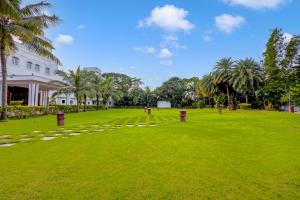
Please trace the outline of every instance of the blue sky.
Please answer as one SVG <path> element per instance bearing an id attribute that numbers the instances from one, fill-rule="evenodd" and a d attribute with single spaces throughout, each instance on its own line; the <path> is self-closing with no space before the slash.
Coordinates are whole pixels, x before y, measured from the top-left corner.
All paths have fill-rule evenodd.
<path id="1" fill-rule="evenodd" d="M 250 57 L 260 60 L 267 39 L 272 28 L 280 27 L 288 36 L 300 33 L 299 21 L 300 17 L 300 2 L 296 0 L 176 0 L 132 0 L 128 1 L 122 0 L 90 0 L 85 3 L 69 0 L 52 0 L 53 8 L 47 12 L 56 14 L 63 19 L 63 23 L 47 31 L 47 36 L 52 39 L 56 47 L 56 53 L 62 61 L 65 69 L 72 69 L 79 65 L 86 67 L 98 67 L 104 72 L 118 72 L 141 78 L 144 83 L 152 87 L 157 86 L 172 76 L 186 77 L 201 76 L 210 71 L 217 60 L 223 57 L 243 58 Z"/>

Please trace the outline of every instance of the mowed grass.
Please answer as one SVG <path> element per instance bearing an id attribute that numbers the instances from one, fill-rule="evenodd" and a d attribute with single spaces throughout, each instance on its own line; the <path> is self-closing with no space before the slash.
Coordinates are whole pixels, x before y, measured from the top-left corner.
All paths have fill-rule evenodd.
<path id="1" fill-rule="evenodd" d="M 141 110 L 113 110 L 72 114 L 66 114 L 66 129 L 58 129 L 56 125 L 55 116 L 50 116 L 0 123 L 0 136 L 8 135 L 13 142 L 18 142 L 12 147 L 0 147 L 0 199 L 131 199 L 271 199 L 300 199 L 300 115 L 294 115 L 287 113 L 255 111 L 225 111 L 221 116 L 214 110 L 187 110 L 187 123 L 179 123 L 179 110 L 154 110 L 150 117 Z M 50 141 L 42 141 L 38 133 L 44 135 L 51 135 L 52 131 L 61 133 L 66 137 L 57 137 Z M 63 132 L 67 129 L 80 133 L 80 136 L 71 136 Z M 19 141 L 23 134 L 33 137 L 30 141 Z M 2 139 L 3 145 L 7 141 Z"/>

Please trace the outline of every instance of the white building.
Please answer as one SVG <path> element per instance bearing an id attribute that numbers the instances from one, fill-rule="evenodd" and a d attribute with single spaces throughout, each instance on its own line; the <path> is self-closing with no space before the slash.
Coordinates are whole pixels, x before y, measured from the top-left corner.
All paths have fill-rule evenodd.
<path id="1" fill-rule="evenodd" d="M 77 101 L 74 95 L 75 94 L 62 94 L 58 95 L 55 101 L 56 104 L 63 105 L 72 105 L 76 104 Z M 101 70 L 99 68 L 95 67 L 86 67 L 82 69 L 85 70 L 96 73 L 97 75 L 101 75 Z M 88 99 L 87 101 L 87 105 L 94 105 L 96 104 L 96 100 L 92 100 Z"/>
<path id="2" fill-rule="evenodd" d="M 59 85 L 48 83 L 51 81 L 61 79 L 55 73 L 58 68 L 58 64 L 47 58 L 39 56 L 34 52 L 30 50 L 20 43 L 16 42 L 18 49 L 13 55 L 7 58 L 7 64 L 8 76 L 7 80 L 8 84 L 8 104 L 12 101 L 23 101 L 24 105 L 36 106 L 41 105 L 46 105 L 50 97 L 51 92 L 59 88 Z M 2 77 L 0 73 L 0 84 L 2 81 Z M 2 93 L 1 86 L 0 91 Z M 0 102 L 1 104 L 1 97 Z"/>

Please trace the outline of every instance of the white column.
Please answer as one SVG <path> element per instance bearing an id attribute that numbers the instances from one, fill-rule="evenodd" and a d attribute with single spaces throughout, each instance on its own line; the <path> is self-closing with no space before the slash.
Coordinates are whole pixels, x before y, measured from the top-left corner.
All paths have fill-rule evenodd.
<path id="1" fill-rule="evenodd" d="M 35 92 L 34 96 L 35 96 L 34 106 L 38 106 L 38 100 L 39 88 L 39 84 L 35 84 Z"/>
<path id="2" fill-rule="evenodd" d="M 40 106 L 44 106 L 44 91 L 40 91 Z"/>
<path id="3" fill-rule="evenodd" d="M 28 87 L 28 106 L 31 106 L 32 104 L 32 84 L 29 84 Z"/>
<path id="4" fill-rule="evenodd" d="M 45 91 L 45 105 L 46 107 L 49 103 L 49 90 Z"/>
<path id="5" fill-rule="evenodd" d="M 35 94 L 36 88 L 35 87 L 35 83 L 32 83 L 31 86 L 31 106 L 34 106 L 35 104 Z"/>
<path id="6" fill-rule="evenodd" d="M 44 91 L 43 94 L 44 94 L 43 101 L 44 99 L 43 103 L 43 106 L 46 106 L 47 105 L 48 91 Z"/>

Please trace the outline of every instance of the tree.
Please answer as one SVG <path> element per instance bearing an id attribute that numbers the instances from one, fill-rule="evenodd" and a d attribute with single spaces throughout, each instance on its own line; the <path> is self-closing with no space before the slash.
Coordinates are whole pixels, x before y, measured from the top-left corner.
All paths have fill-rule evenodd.
<path id="1" fill-rule="evenodd" d="M 228 104 L 229 109 L 231 106 L 230 94 L 229 87 L 230 84 L 229 81 L 231 77 L 231 73 L 232 69 L 234 63 L 231 58 L 221 58 L 216 64 L 214 68 L 213 77 L 213 81 L 217 84 L 225 84 L 227 96 Z"/>
<path id="2" fill-rule="evenodd" d="M 45 57 L 54 61 L 59 64 L 61 63 L 58 58 L 54 56 L 52 52 L 53 48 L 52 44 L 44 38 L 44 29 L 46 29 L 51 25 L 57 24 L 59 22 L 59 18 L 55 15 L 51 16 L 48 15 L 43 12 L 45 8 L 51 7 L 51 4 L 47 2 L 42 2 L 34 4 L 30 4 L 23 7 L 21 7 L 21 0 L 0 0 L 0 54 L 1 60 L 2 82 L 2 108 L 0 120 L 7 120 L 7 57 L 17 50 L 16 38 L 22 42 L 24 46 L 28 48 L 39 55 Z"/>
<path id="3" fill-rule="evenodd" d="M 199 87 L 198 91 L 204 96 L 202 97 L 208 98 L 209 105 L 211 108 L 211 98 L 215 95 L 218 90 L 218 88 L 214 81 L 213 80 L 213 76 L 211 72 L 210 74 L 204 75 L 200 81 L 199 83 Z"/>
<path id="4" fill-rule="evenodd" d="M 66 85 L 57 90 L 53 95 L 54 96 L 58 95 L 59 94 L 74 94 L 76 98 L 77 102 L 77 112 L 81 111 L 80 110 L 79 108 L 81 103 L 85 93 L 86 95 L 88 90 L 89 90 L 89 86 L 86 78 L 86 74 L 83 69 L 81 71 L 80 66 L 75 70 L 69 70 L 69 72 L 66 72 L 62 70 L 58 70 L 56 73 L 63 78 L 63 80 L 66 84 Z M 53 82 L 53 83 L 58 81 L 50 81 Z"/>
<path id="5" fill-rule="evenodd" d="M 267 102 L 268 109 L 279 109 L 281 104 L 284 103 L 282 100 L 291 95 L 291 86 L 296 84 L 296 79 L 295 67 L 299 54 L 299 36 L 295 36 L 288 42 L 287 42 L 281 29 L 274 29 L 267 43 L 265 52 L 264 53 L 264 60 L 263 64 L 265 69 L 265 85 L 262 91 L 264 97 L 268 103 Z"/>
<path id="6" fill-rule="evenodd" d="M 114 92 L 114 85 L 112 77 L 108 77 L 104 79 L 102 83 L 101 92 L 102 99 L 106 109 L 108 108 L 108 106 L 109 98 L 112 97 L 112 96 Z"/>
<path id="7" fill-rule="evenodd" d="M 263 75 L 262 70 L 257 62 L 251 58 L 247 58 L 244 60 L 239 60 L 233 68 L 232 72 L 232 76 L 229 81 L 230 81 L 234 89 L 238 92 L 244 95 L 246 99 L 246 103 L 248 103 L 248 95 L 250 94 L 254 94 L 255 90 L 259 87 L 263 80 Z"/>
<path id="8" fill-rule="evenodd" d="M 124 74 L 116 73 L 106 73 L 102 75 L 104 76 L 102 77 L 106 78 L 110 77 L 112 79 L 115 91 L 117 91 L 117 95 L 115 92 L 116 95 L 113 95 L 115 105 L 120 106 L 129 106 L 133 104 L 133 100 L 131 97 L 131 92 L 139 88 L 139 87 L 142 83 L 140 79 L 133 77 L 128 76 Z"/>
<path id="9" fill-rule="evenodd" d="M 183 96 L 186 89 L 186 86 L 184 80 L 178 77 L 173 77 L 163 83 L 158 89 L 157 87 L 157 91 L 159 94 L 159 99 L 169 101 L 171 102 L 172 106 L 176 107 L 180 107 L 182 103 Z"/>
<path id="10" fill-rule="evenodd" d="M 214 96 L 214 100 L 216 104 L 216 106 L 218 110 L 219 114 L 222 114 L 222 109 L 224 106 L 225 99 L 225 95 L 222 93 L 219 94 Z"/>
<path id="11" fill-rule="evenodd" d="M 98 75 L 94 73 L 92 74 L 91 75 L 90 79 L 90 83 L 92 91 L 92 92 L 96 97 L 96 105 L 98 111 L 99 109 L 100 99 L 102 88 L 103 77 L 100 75 Z"/>

